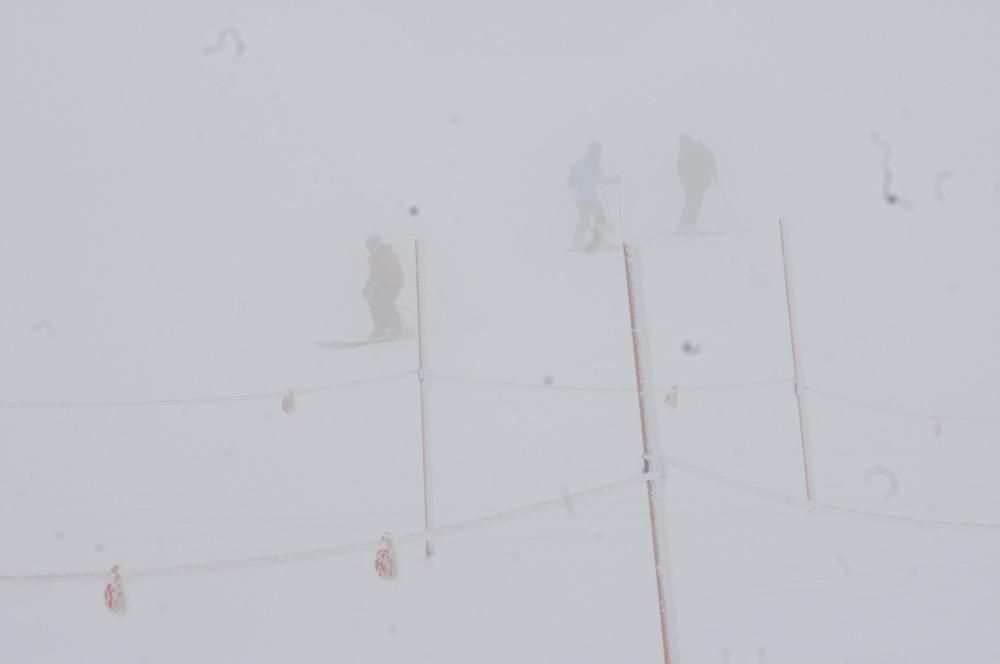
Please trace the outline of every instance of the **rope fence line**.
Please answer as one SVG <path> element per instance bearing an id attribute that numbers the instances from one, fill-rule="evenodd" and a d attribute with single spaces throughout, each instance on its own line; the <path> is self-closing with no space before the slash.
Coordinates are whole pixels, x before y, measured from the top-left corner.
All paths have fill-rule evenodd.
<path id="1" fill-rule="evenodd" d="M 898 523 L 912 526 L 938 528 L 961 529 L 994 530 L 1000 529 L 1000 522 L 980 521 L 963 521 L 939 519 L 930 519 L 874 512 L 819 502 L 814 505 L 821 510 L 832 513 L 861 517 L 873 521 Z"/>
<path id="2" fill-rule="evenodd" d="M 575 501 L 613 492 L 629 487 L 662 480 L 662 473 L 650 472 L 616 480 L 578 491 L 564 493 L 559 497 L 446 525 L 428 530 L 400 535 L 398 541 L 404 542 L 423 542 L 428 539 L 459 534 L 491 525 L 508 521 L 524 516 L 557 508 L 566 508 Z"/>
<path id="3" fill-rule="evenodd" d="M 205 405 L 279 399 L 286 395 L 290 390 L 296 395 L 306 395 L 333 392 L 363 386 L 393 381 L 416 374 L 415 370 L 313 386 L 293 387 L 278 391 L 257 392 L 203 397 L 184 397 L 169 399 L 129 400 L 59 401 L 0 400 L 0 408 L 21 409 L 90 409 Z"/>
<path id="4" fill-rule="evenodd" d="M 321 385 L 289 388 L 281 390 L 201 397 L 182 397 L 169 399 L 76 401 L 72 400 L 0 400 L 0 408 L 21 409 L 82 409 L 208 405 L 246 401 L 280 399 L 291 390 L 296 396 L 330 392 L 396 380 L 419 374 L 415 369 L 396 373 Z M 535 384 L 521 381 L 498 380 L 427 372 L 427 378 L 448 382 L 548 391 L 614 393 L 634 393 L 635 387 L 584 385 Z M 689 391 L 704 391 L 789 383 L 794 381 L 790 378 L 781 378 L 728 383 L 678 385 L 673 388 Z M 669 390 L 659 390 L 660 394 Z"/>
<path id="5" fill-rule="evenodd" d="M 420 374 L 416 369 L 401 372 L 320 385 L 287 388 L 283 390 L 212 396 L 163 399 L 74 401 L 70 400 L 0 400 L 0 409 L 112 409 L 224 404 L 231 403 L 280 399 L 292 392 L 295 396 L 327 393 L 393 381 Z M 906 409 L 868 401 L 799 382 L 798 388 L 816 395 L 857 407 L 907 418 L 927 420 L 936 423 L 947 421 L 985 422 L 1000 421 L 1000 415 L 944 413 Z M 523 381 L 493 379 L 428 372 L 426 377 L 435 381 L 526 390 L 573 393 L 612 393 L 633 394 L 635 387 L 596 385 L 531 383 Z M 657 396 L 676 399 L 677 392 L 704 392 L 781 385 L 797 385 L 793 377 L 718 383 L 676 384 L 667 389 L 655 390 Z"/>
<path id="6" fill-rule="evenodd" d="M 662 457 L 663 465 L 735 491 L 792 508 L 913 527 L 993 531 L 1000 530 L 1000 522 L 932 519 L 874 512 L 812 500 L 754 484 L 675 457 Z M 476 517 L 429 529 L 404 533 L 394 538 L 398 544 L 423 543 L 427 541 L 460 534 L 557 508 L 568 509 L 572 502 L 663 479 L 662 472 L 652 471 L 608 482 L 550 499 Z M 330 547 L 186 564 L 130 568 L 123 572 L 124 578 L 130 581 L 271 566 L 338 557 L 375 550 L 382 540 L 375 538 Z M 0 575 L 0 582 L 28 582 L 108 579 L 107 570 L 90 570 L 66 572 Z"/>
<path id="7" fill-rule="evenodd" d="M 911 410 L 878 404 L 862 400 L 846 395 L 802 384 L 801 389 L 826 398 L 842 402 L 853 406 L 909 418 L 948 421 L 1000 421 L 1000 415 L 984 415 L 950 414 Z"/>
<path id="8" fill-rule="evenodd" d="M 743 493 L 748 493 L 760 498 L 780 503 L 788 507 L 804 506 L 808 504 L 804 498 L 764 487 L 720 473 L 711 469 L 691 463 L 679 458 L 667 456 L 661 456 L 661 461 L 665 467 L 675 469 L 680 471 Z"/>
<path id="9" fill-rule="evenodd" d="M 431 379 L 454 383 L 473 384 L 543 391 L 622 393 L 635 394 L 636 387 L 588 385 L 530 383 L 522 381 L 498 380 L 438 373 L 428 374 Z M 794 383 L 794 378 L 782 378 L 755 380 L 727 383 L 685 384 L 674 385 L 667 389 L 656 390 L 657 394 L 663 395 L 675 390 L 694 391 L 705 391 L 735 389 L 758 386 L 788 384 Z"/>
<path id="10" fill-rule="evenodd" d="M 910 418 L 946 421 L 1000 421 L 1000 415 L 969 415 L 914 411 L 865 401 L 824 389 L 818 388 L 802 383 L 797 383 L 800 388 L 811 393 L 859 407 Z M 432 379 L 447 382 L 543 391 L 574 392 L 634 393 L 635 387 L 626 387 L 591 385 L 579 385 L 539 384 L 520 381 L 500 380 L 434 373 L 427 376 Z M 727 390 L 776 385 L 797 385 L 793 377 L 762 379 L 724 383 L 676 384 L 667 389 L 656 390 L 657 394 L 662 396 L 681 391 L 690 392 Z"/>
<path id="11" fill-rule="evenodd" d="M 147 578 L 161 578 L 173 576 L 181 576 L 222 571 L 230 571 L 251 568 L 272 566 L 320 559 L 333 558 L 373 550 L 378 546 L 380 539 L 376 539 L 354 542 L 336 546 L 319 548 L 310 550 L 261 555 L 243 558 L 164 566 L 127 569 L 124 575 L 127 580 L 139 580 Z"/>
<path id="12" fill-rule="evenodd" d="M 0 575 L 0 581 L 50 581 L 73 580 L 104 579 L 109 575 L 106 569 L 101 571 L 88 571 L 26 574 L 10 574 Z"/>
<path id="13" fill-rule="evenodd" d="M 112 409 L 118 408 L 208 405 L 263 400 L 280 399 L 291 391 L 297 396 L 332 392 L 397 380 L 419 374 L 415 369 L 402 372 L 321 385 L 288 388 L 284 390 L 201 397 L 184 397 L 169 399 L 76 401 L 68 400 L 0 400 L 0 408 L 17 409 Z M 912 410 L 867 401 L 844 394 L 798 382 L 799 388 L 810 393 L 857 407 L 898 416 L 933 421 L 959 421 L 980 422 L 1000 421 L 1000 415 L 959 414 Z M 531 383 L 523 381 L 493 379 L 428 372 L 426 378 L 443 382 L 539 391 L 588 393 L 614 393 L 633 394 L 635 387 L 596 385 Z M 664 397 L 681 392 L 701 392 L 796 384 L 793 377 L 719 383 L 677 384 L 667 389 L 656 390 L 656 394 Z"/>
<path id="14" fill-rule="evenodd" d="M 404 533 L 394 538 L 398 544 L 422 543 L 432 539 L 455 535 L 559 507 L 565 508 L 568 503 L 659 480 L 663 476 L 658 473 L 642 473 L 573 492 L 564 493 L 560 497 L 537 502 L 456 522 L 438 527 Z M 232 559 L 174 565 L 131 568 L 123 571 L 123 577 L 128 580 L 137 580 L 145 578 L 156 578 L 252 568 L 338 557 L 361 552 L 374 551 L 379 545 L 382 539 L 377 538 L 345 544 L 308 550 L 269 554 Z M 106 570 L 68 572 L 0 575 L 0 581 L 44 581 L 106 579 L 109 574 Z"/>
<path id="15" fill-rule="evenodd" d="M 821 512 L 918 527 L 985 530 L 1000 530 L 1000 522 L 986 521 L 968 521 L 922 518 L 876 512 L 842 506 L 789 494 L 756 485 L 680 459 L 669 457 L 664 460 L 664 465 L 742 493 L 754 495 L 759 498 L 791 507 L 801 508 L 811 512 Z"/>
<path id="16" fill-rule="evenodd" d="M 634 393 L 635 388 L 611 386 L 587 385 L 567 385 L 521 382 L 523 381 L 498 380 L 438 373 L 428 373 L 428 379 L 459 384 L 468 384 L 530 390 L 560 392 L 622 393 L 629 394 Z"/>

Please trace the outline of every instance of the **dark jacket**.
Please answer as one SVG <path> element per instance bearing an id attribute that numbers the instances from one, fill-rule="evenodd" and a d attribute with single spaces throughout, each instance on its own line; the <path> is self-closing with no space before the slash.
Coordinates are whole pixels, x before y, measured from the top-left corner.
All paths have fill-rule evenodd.
<path id="1" fill-rule="evenodd" d="M 366 293 L 370 294 L 377 291 L 383 293 L 398 294 L 403 288 L 405 281 L 403 270 L 398 256 L 390 245 L 384 244 L 370 252 L 369 259 L 369 277 L 364 289 Z"/>
<path id="2" fill-rule="evenodd" d="M 705 146 L 696 140 L 690 139 L 682 143 L 678 153 L 677 165 L 679 177 L 684 189 L 707 189 L 717 177 L 716 163 L 713 155 Z"/>

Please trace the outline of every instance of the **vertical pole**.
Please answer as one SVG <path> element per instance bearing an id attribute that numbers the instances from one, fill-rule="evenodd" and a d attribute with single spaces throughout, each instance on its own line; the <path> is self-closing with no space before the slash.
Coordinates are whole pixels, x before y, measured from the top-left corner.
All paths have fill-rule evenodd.
<path id="1" fill-rule="evenodd" d="M 420 404 L 422 466 L 424 521 L 424 530 L 430 530 L 433 526 L 433 512 L 428 422 L 427 405 L 428 378 L 426 365 L 424 313 L 423 301 L 422 274 L 423 267 L 421 242 L 416 238 L 415 243 L 415 277 L 417 297 L 417 330 L 418 352 L 418 376 Z M 425 555 L 428 560 L 435 553 L 432 541 L 428 538 L 425 542 Z"/>
<path id="2" fill-rule="evenodd" d="M 634 292 L 633 272 L 630 247 L 623 243 L 623 251 L 630 318 L 637 390 L 642 439 L 643 458 L 647 469 L 652 458 L 647 421 L 646 395 L 640 356 L 640 345 L 636 298 Z M 661 553 L 659 520 L 654 487 L 652 482 L 646 482 L 647 498 L 651 527 L 652 543 L 659 610 L 663 656 L 664 664 L 671 664 L 665 592 L 664 571 Z"/>
<path id="3" fill-rule="evenodd" d="M 806 423 L 806 411 L 799 352 L 799 346 L 788 256 L 783 219 L 779 219 L 779 231 L 783 269 L 787 311 L 794 378 L 794 388 L 797 405 L 797 413 L 800 435 L 800 440 L 806 499 L 812 501 L 814 497 L 813 482 Z"/>

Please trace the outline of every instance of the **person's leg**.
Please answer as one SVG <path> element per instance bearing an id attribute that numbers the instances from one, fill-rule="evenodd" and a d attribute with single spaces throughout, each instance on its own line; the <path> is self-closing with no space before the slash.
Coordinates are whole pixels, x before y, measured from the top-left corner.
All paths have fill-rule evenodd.
<path id="1" fill-rule="evenodd" d="M 391 334 L 397 335 L 403 333 L 403 326 L 401 318 L 395 303 L 401 290 L 396 290 L 387 297 L 386 304 L 385 320 L 388 331 Z"/>
<path id="2" fill-rule="evenodd" d="M 587 202 L 583 201 L 577 201 L 577 204 L 579 216 L 576 230 L 571 248 L 575 250 L 582 250 L 585 246 L 587 232 L 590 226 L 590 219 L 591 213 Z"/>
<path id="3" fill-rule="evenodd" d="M 374 337 L 381 335 L 384 332 L 385 326 L 384 308 L 381 303 L 382 298 L 376 294 L 372 294 L 367 300 L 373 324 L 373 329 L 369 336 Z"/>
<path id="4" fill-rule="evenodd" d="M 590 252 L 596 251 L 601 245 L 603 240 L 603 235 L 606 229 L 607 223 L 603 208 L 598 200 L 591 203 L 591 213 L 594 219 L 593 233 L 593 237 L 591 241 L 587 246 L 587 251 Z"/>
<path id="5" fill-rule="evenodd" d="M 403 331 L 403 324 L 395 304 L 395 300 L 399 293 L 398 289 L 394 292 L 381 292 L 372 296 L 369 300 L 374 326 L 371 337 L 392 336 L 400 335 Z"/>
<path id="6" fill-rule="evenodd" d="M 705 188 L 699 187 L 694 187 L 690 188 L 685 188 L 685 198 L 678 229 L 691 230 L 696 226 L 705 192 Z"/>

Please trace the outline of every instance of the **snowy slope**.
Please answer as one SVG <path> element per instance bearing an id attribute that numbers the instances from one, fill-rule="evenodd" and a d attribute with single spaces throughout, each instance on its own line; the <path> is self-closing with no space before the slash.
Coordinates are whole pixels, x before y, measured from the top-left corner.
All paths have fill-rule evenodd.
<path id="1" fill-rule="evenodd" d="M 568 166 L 594 137 L 605 144 L 605 168 L 625 181 L 606 192 L 607 208 L 639 259 L 657 449 L 667 470 L 660 494 L 674 662 L 999 662 L 1000 493 L 994 481 L 1000 418 L 997 192 L 997 8 L 987 1 L 932 8 L 901 2 L 634 3 L 621 7 L 585 2 L 273 4 L 183 3 L 148 11 L 110 0 L 85 7 L 67 3 L 9 3 L 0 9 L 0 75 L 8 82 L 0 130 L 0 498 L 0 662 L 660 662 L 662 658 L 637 403 L 622 254 L 566 254 L 576 215 L 564 185 Z M 417 342 L 325 351 L 312 342 L 366 334 L 364 237 L 374 231 L 392 241 L 407 270 L 404 317 L 414 326 L 413 240 L 423 241 L 427 396 L 434 525 L 460 527 L 438 534 L 429 564 L 417 536 L 399 545 L 399 578 L 383 582 L 372 568 L 381 533 L 417 533 L 424 528 Z M 713 149 L 736 221 L 718 189 L 706 196 L 702 224 L 729 233 L 700 239 L 669 236 L 682 202 L 674 165 L 677 136 L 689 131 Z M 813 502 L 807 500 L 777 218 L 786 220 Z M 914 208 L 885 205 L 875 130 L 892 145 L 893 186 Z M 114 616 L 102 604 L 106 570 L 117 563 L 124 569 L 127 612 Z M 356 551 L 205 569 L 198 564 L 328 549 L 360 542 Z M 226 25 L 237 26 L 247 51 L 203 55 Z M 293 415 L 279 405 L 288 387 L 298 394 Z M 476 519 L 533 505 L 537 508 L 490 522 Z M 569 501 L 563 497 L 620 480 L 625 482 Z M 94 571 L 86 579 L 32 577 Z"/>

